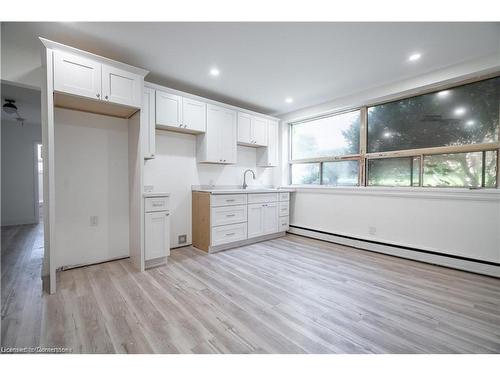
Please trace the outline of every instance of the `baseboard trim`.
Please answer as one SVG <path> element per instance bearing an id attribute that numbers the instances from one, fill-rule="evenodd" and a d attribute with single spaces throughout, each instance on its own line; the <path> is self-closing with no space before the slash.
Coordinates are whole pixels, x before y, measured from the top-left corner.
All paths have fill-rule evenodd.
<path id="1" fill-rule="evenodd" d="M 481 260 L 477 260 L 464 257 L 439 253 L 410 247 L 394 245 L 385 243 L 357 238 L 298 226 L 290 225 L 289 233 L 333 243 L 349 246 L 358 249 L 376 252 L 399 257 L 447 267 L 500 278 L 500 264 L 493 262 Z"/>

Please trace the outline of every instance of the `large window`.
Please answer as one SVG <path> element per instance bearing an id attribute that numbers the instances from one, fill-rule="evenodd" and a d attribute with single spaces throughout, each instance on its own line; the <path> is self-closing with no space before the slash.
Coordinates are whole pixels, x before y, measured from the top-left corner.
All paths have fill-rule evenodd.
<path id="1" fill-rule="evenodd" d="M 359 154 L 360 115 L 360 111 L 354 111 L 337 115 L 325 117 L 297 124 L 292 125 L 292 160 L 336 156 L 354 154 Z"/>
<path id="2" fill-rule="evenodd" d="M 339 186 L 344 185 L 359 185 L 360 110 L 328 116 L 291 125 L 291 148 L 292 164 L 291 168 L 292 184 L 318 184 Z"/>
<path id="3" fill-rule="evenodd" d="M 500 95 L 500 76 L 458 86 L 378 105 L 363 107 L 355 111 L 332 115 L 292 124 L 290 128 L 291 160 L 291 184 L 317 184 L 337 186 L 361 185 L 366 186 L 383 186 L 493 188 L 497 187 L 499 139 Z"/>
<path id="4" fill-rule="evenodd" d="M 410 98 L 368 108 L 368 145 L 367 152 L 379 152 L 472 144 L 498 142 L 500 86 L 500 77 Z"/>

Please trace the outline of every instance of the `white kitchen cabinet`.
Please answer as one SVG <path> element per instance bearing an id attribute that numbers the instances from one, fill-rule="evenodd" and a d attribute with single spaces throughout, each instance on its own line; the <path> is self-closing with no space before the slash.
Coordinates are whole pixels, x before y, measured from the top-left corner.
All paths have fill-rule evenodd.
<path id="1" fill-rule="evenodd" d="M 101 99 L 107 101 L 119 104 L 136 107 L 141 107 L 141 95 L 143 82 L 139 76 L 133 73 L 111 66 L 103 64 L 102 67 L 102 95 Z"/>
<path id="2" fill-rule="evenodd" d="M 149 212 L 145 214 L 145 262 L 160 258 L 164 258 L 170 254 L 169 221 L 170 219 L 169 212 L 163 211 L 158 212 Z"/>
<path id="3" fill-rule="evenodd" d="M 252 119 L 252 131 L 254 144 L 258 146 L 268 146 L 268 122 L 266 119 L 254 116 Z"/>
<path id="4" fill-rule="evenodd" d="M 170 223 L 169 200 L 169 195 L 165 193 L 147 193 L 144 199 L 144 259 L 146 268 L 158 265 L 166 262 L 167 258 L 170 254 Z"/>
<path id="5" fill-rule="evenodd" d="M 169 127 L 178 128 L 182 127 L 182 96 L 172 94 L 158 90 L 156 90 L 156 124 L 160 126 L 164 126 Z"/>
<path id="6" fill-rule="evenodd" d="M 192 192 L 192 243 L 194 247 L 210 253 L 278 237 L 283 236 L 289 227 L 288 208 L 289 192 L 273 191 L 253 193 L 241 193 L 233 194 L 229 193 L 217 194 L 215 190 L 211 192 L 204 190 Z"/>
<path id="7" fill-rule="evenodd" d="M 204 133 L 206 130 L 206 103 L 200 101 L 158 90 L 156 92 L 156 124 L 159 128 L 163 128 L 167 130 L 189 133 Z"/>
<path id="8" fill-rule="evenodd" d="M 142 146 L 143 148 L 143 154 L 145 159 L 151 159 L 155 157 L 155 90 L 147 87 L 145 87 L 143 91 L 143 100 L 141 114 L 141 138 L 143 142 Z"/>
<path id="9" fill-rule="evenodd" d="M 188 98 L 184 97 L 182 99 L 182 127 L 187 130 L 193 132 L 204 133 L 206 130 L 206 103 Z"/>
<path id="10" fill-rule="evenodd" d="M 252 144 L 252 134 L 251 130 L 252 116 L 249 114 L 241 112 L 238 112 L 237 129 L 237 139 L 238 143 L 246 145 Z"/>
<path id="11" fill-rule="evenodd" d="M 278 222 L 279 218 L 278 211 L 278 204 L 275 202 L 256 204 L 248 204 L 248 238 L 261 236 L 278 232 Z"/>
<path id="12" fill-rule="evenodd" d="M 198 162 L 205 163 L 233 164 L 236 163 L 237 140 L 236 129 L 236 111 L 222 107 L 213 105 L 207 105 L 207 112 L 206 133 L 198 136 L 197 150 Z"/>
<path id="13" fill-rule="evenodd" d="M 263 235 L 264 231 L 264 225 L 263 214 L 264 208 L 263 204 L 249 204 L 247 212 L 248 212 L 248 228 L 247 233 L 249 238 L 255 237 Z"/>
<path id="14" fill-rule="evenodd" d="M 54 51 L 54 76 L 53 80 L 54 84 L 54 90 L 59 92 L 96 99 L 101 99 L 101 72 L 102 64 L 94 60 L 74 54 L 67 53 L 59 51 Z"/>
<path id="15" fill-rule="evenodd" d="M 237 137 L 238 143 L 243 145 L 256 147 L 267 146 L 268 142 L 267 125 L 267 120 L 259 117 L 253 116 L 243 112 L 238 112 L 238 124 L 237 128 L 238 132 Z"/>
<path id="16" fill-rule="evenodd" d="M 142 98 L 143 77 L 130 71 L 123 70 L 87 57 L 55 50 L 53 67 L 54 69 L 54 91 L 77 96 L 91 98 L 100 101 L 104 101 L 131 107 L 141 108 Z"/>
<path id="17" fill-rule="evenodd" d="M 262 167 L 274 167 L 278 166 L 279 162 L 278 146 L 279 144 L 279 125 L 277 121 L 268 121 L 267 127 L 268 133 L 268 147 L 262 147 L 257 149 L 257 166 Z"/>

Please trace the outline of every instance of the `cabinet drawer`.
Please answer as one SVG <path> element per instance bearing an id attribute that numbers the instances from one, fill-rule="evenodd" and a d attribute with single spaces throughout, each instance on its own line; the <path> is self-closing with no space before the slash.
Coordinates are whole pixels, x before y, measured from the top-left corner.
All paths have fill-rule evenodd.
<path id="1" fill-rule="evenodd" d="M 279 232 L 286 231 L 289 229 L 289 218 L 288 216 L 284 216 L 279 218 Z"/>
<path id="2" fill-rule="evenodd" d="M 289 201 L 290 196 L 289 194 L 291 193 L 287 192 L 282 192 L 280 193 L 279 194 L 279 200 L 282 201 Z"/>
<path id="3" fill-rule="evenodd" d="M 149 198 L 145 198 L 145 212 L 150 212 L 163 211 L 168 210 L 168 197 L 147 197 Z"/>
<path id="4" fill-rule="evenodd" d="M 248 202 L 249 204 L 254 203 L 261 203 L 274 202 L 278 201 L 278 193 L 254 193 L 252 194 L 248 194 Z"/>
<path id="5" fill-rule="evenodd" d="M 247 205 L 242 205 L 240 206 L 229 206 L 213 207 L 211 210 L 211 227 L 217 226 L 238 223 L 247 222 Z"/>
<path id="6" fill-rule="evenodd" d="M 211 245 L 215 246 L 227 243 L 239 241 L 247 239 L 247 223 L 240 223 L 236 224 L 214 227 L 211 230 Z"/>
<path id="7" fill-rule="evenodd" d="M 245 194 L 234 194 L 230 195 L 211 195 L 211 207 L 226 206 L 243 205 L 247 204 L 247 195 Z"/>
<path id="8" fill-rule="evenodd" d="M 279 205 L 279 216 L 288 216 L 289 214 L 289 202 L 280 202 Z"/>

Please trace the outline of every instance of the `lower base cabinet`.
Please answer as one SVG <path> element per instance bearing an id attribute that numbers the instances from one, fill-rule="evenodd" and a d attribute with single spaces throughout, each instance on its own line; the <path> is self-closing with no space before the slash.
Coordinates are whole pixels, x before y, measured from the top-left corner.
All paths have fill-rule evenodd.
<path id="1" fill-rule="evenodd" d="M 170 254 L 170 213 L 168 209 L 168 197 L 150 197 L 145 199 L 144 228 L 144 256 L 146 268 L 158 265 L 166 262 L 167 258 Z"/>
<path id="2" fill-rule="evenodd" d="M 248 205 L 248 238 L 260 236 L 278 232 L 278 205 L 275 201 L 274 203 L 252 204 Z"/>
<path id="3" fill-rule="evenodd" d="M 192 197 L 192 222 L 193 246 L 204 251 L 213 252 L 284 235 L 288 227 L 288 211 L 282 210 L 283 205 L 288 206 L 289 193 L 251 193 L 229 194 L 213 194 L 209 192 L 200 192 L 194 191 Z"/>

